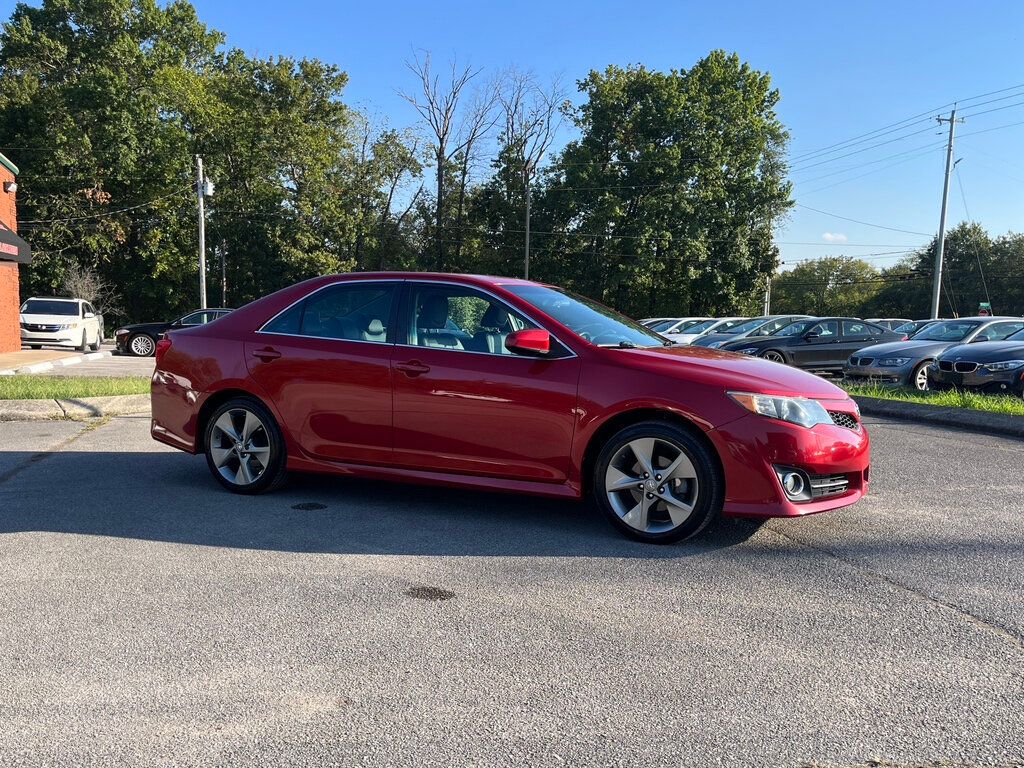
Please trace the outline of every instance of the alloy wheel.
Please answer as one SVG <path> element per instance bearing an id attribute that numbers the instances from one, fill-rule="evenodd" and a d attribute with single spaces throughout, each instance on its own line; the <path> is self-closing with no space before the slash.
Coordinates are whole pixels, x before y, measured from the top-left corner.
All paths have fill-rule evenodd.
<path id="1" fill-rule="evenodd" d="M 623 523 L 642 533 L 655 534 L 670 531 L 684 524 L 695 510 L 700 490 L 696 469 L 690 459 L 680 446 L 661 438 L 645 437 L 631 440 L 619 450 L 608 465 L 605 478 L 605 490 L 610 505 Z"/>
<path id="2" fill-rule="evenodd" d="M 210 457 L 219 474 L 232 485 L 248 486 L 260 479 L 269 466 L 271 450 L 269 433 L 260 418 L 246 408 L 233 408 L 222 413 L 213 426 L 210 436 Z"/>
<path id="3" fill-rule="evenodd" d="M 928 389 L 928 368 L 926 364 L 922 364 L 917 369 L 914 376 L 914 385 L 917 390 L 924 391 Z"/>
<path id="4" fill-rule="evenodd" d="M 149 336 L 143 335 L 137 335 L 131 339 L 129 347 L 134 355 L 146 357 L 153 354 L 155 347 L 153 340 Z"/>
<path id="5" fill-rule="evenodd" d="M 763 359 L 770 361 L 784 364 L 786 362 L 784 358 L 781 353 L 774 351 L 768 351 L 763 355 Z"/>

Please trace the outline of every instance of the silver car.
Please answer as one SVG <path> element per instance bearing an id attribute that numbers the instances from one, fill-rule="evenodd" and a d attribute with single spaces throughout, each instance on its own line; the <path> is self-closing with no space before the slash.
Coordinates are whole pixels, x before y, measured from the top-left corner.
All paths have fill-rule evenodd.
<path id="1" fill-rule="evenodd" d="M 850 356 L 843 368 L 844 375 L 849 379 L 872 381 L 883 384 L 904 386 L 920 390 L 928 390 L 928 367 L 937 356 L 952 346 L 983 341 L 999 341 L 1024 328 L 1024 317 L 970 317 L 939 322 L 924 328 L 910 340 L 868 346 Z"/>

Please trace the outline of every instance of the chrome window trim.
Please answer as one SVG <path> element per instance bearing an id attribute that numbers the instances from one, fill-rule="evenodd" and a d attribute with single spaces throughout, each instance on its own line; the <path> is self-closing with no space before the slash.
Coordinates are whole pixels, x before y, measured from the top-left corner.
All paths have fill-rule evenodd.
<path id="1" fill-rule="evenodd" d="M 505 354 L 462 349 L 463 350 L 439 347 L 431 347 L 409 344 L 395 343 L 394 346 L 413 349 L 453 352 L 492 356 L 502 358 L 515 358 L 537 360 L 558 360 L 574 358 L 578 357 L 577 353 L 556 334 L 529 314 L 510 305 L 506 300 L 487 289 L 476 285 L 446 280 L 423 280 L 415 278 L 404 282 L 419 285 L 449 285 L 478 291 L 487 295 L 512 311 L 523 316 L 539 328 L 547 332 L 564 348 L 569 352 L 568 356 L 553 358 L 547 358 L 543 355 L 531 356 L 513 354 L 509 355 Z"/>
<path id="2" fill-rule="evenodd" d="M 268 325 L 300 303 L 314 296 L 321 291 L 341 285 L 351 285 L 362 283 L 373 285 L 384 283 L 403 283 L 407 280 L 394 278 L 385 279 L 355 280 L 340 280 L 326 284 L 307 294 L 297 299 L 263 323 L 254 333 L 261 335 L 269 335 L 305 339 L 317 339 L 331 341 L 340 341 L 391 346 L 395 346 L 394 342 L 352 339 L 274 332 L 264 330 Z"/>

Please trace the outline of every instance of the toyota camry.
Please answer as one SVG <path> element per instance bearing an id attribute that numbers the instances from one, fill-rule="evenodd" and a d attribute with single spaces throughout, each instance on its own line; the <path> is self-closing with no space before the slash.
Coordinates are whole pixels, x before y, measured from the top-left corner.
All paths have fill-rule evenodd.
<path id="1" fill-rule="evenodd" d="M 158 343 L 152 387 L 152 437 L 205 459 L 214 478 L 231 492 L 252 494 L 280 487 L 288 472 L 318 472 L 592 501 L 618 530 L 641 541 L 665 543 L 696 535 L 720 515 L 756 517 L 799 516 L 854 504 L 868 488 L 869 440 L 854 402 L 840 389 L 816 376 L 767 360 L 700 347 L 679 347 L 602 305 L 555 287 L 514 279 L 442 274 L 362 273 L 314 278 L 267 296 L 206 325 L 171 331 Z"/>

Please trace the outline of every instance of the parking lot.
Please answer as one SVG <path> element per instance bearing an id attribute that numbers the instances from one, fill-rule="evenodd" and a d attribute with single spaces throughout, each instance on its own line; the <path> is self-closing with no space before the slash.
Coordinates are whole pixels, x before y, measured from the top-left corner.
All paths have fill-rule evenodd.
<path id="1" fill-rule="evenodd" d="M 298 477 L 280 493 L 252 498 L 229 495 L 214 484 L 201 458 L 179 454 L 150 441 L 146 415 L 94 425 L 66 422 L 0 423 L 0 689 L 0 753 L 9 764 L 310 765 L 861 765 L 878 758 L 902 765 L 1021 765 L 1024 761 L 1024 514 L 1021 442 L 869 419 L 874 442 L 873 485 L 869 499 L 852 508 L 801 520 L 721 524 L 695 543 L 655 548 L 625 540 L 585 507 L 551 501 L 318 477 Z"/>

